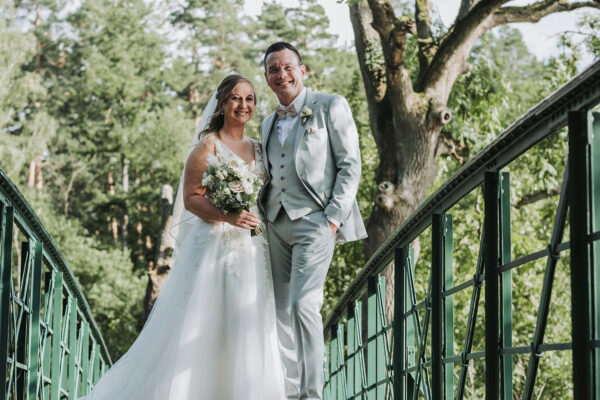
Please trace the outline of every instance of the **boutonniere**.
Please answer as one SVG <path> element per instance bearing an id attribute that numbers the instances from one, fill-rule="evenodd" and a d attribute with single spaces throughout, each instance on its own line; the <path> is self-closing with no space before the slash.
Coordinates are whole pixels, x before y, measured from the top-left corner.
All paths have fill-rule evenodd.
<path id="1" fill-rule="evenodd" d="M 300 114 L 301 120 L 302 125 L 305 125 L 308 120 L 312 117 L 313 113 L 312 109 L 308 107 L 304 106 Z"/>

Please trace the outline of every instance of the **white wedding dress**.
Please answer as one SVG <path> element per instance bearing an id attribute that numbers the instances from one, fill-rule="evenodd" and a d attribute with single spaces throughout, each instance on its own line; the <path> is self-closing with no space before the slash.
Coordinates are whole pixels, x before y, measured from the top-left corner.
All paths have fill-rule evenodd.
<path id="1" fill-rule="evenodd" d="M 252 238 L 250 231 L 224 223 L 208 223 L 188 212 L 183 222 L 186 234 L 178 249 L 173 268 L 164 284 L 148 320 L 139 336 L 126 354 L 103 377 L 85 400 L 284 400 L 283 370 L 278 349 L 272 281 L 265 234 Z M 217 139 L 216 144 L 216 156 L 225 162 L 240 158 Z M 265 174 L 260 145 L 254 141 L 256 166 L 253 172 L 264 178 Z"/>

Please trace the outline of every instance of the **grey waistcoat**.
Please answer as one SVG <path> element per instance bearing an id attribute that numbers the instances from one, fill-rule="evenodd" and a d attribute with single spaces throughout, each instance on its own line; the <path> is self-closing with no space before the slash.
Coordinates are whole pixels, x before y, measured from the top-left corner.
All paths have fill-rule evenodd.
<path id="1" fill-rule="evenodd" d="M 294 150 L 295 136 L 300 130 L 291 130 L 282 147 L 277 134 L 277 123 L 275 122 L 268 140 L 267 147 L 270 174 L 271 178 L 265 203 L 267 212 L 267 218 L 269 222 L 274 222 L 282 206 L 290 219 L 294 220 L 308 214 L 323 209 L 306 190 L 303 184 L 300 180 L 295 169 L 294 160 Z"/>

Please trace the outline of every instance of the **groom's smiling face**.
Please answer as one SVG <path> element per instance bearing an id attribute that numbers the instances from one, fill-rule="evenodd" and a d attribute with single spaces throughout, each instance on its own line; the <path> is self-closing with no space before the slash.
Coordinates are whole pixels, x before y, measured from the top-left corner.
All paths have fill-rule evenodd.
<path id="1" fill-rule="evenodd" d="M 265 60 L 265 77 L 269 86 L 273 91 L 282 105 L 289 105 L 303 89 L 303 80 L 306 75 L 306 67 L 300 64 L 298 57 L 294 52 L 288 49 L 270 53 Z"/>

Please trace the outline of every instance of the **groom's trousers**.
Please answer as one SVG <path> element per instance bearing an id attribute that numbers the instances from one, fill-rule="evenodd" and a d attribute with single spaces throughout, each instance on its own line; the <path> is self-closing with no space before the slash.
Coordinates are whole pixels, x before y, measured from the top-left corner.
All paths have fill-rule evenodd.
<path id="1" fill-rule="evenodd" d="M 326 276 L 333 254 L 335 243 L 328 221 L 321 210 L 291 221 L 282 207 L 274 222 L 267 225 L 267 230 L 272 266 L 277 318 L 277 324 L 280 347 L 286 375 L 286 395 L 288 399 L 322 399 L 324 352 L 323 323 L 320 313 L 323 302 L 323 288 Z"/>

